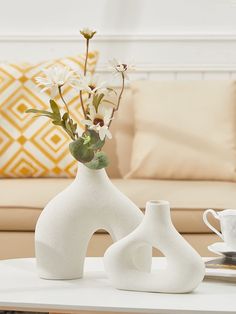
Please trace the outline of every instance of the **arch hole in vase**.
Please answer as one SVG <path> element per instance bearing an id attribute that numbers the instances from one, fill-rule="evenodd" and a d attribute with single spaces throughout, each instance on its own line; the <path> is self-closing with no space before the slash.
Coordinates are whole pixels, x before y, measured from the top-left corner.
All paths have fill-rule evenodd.
<path id="1" fill-rule="evenodd" d="M 155 257 L 163 257 L 164 255 L 163 254 L 158 248 L 152 247 L 152 256 Z"/>
<path id="2" fill-rule="evenodd" d="M 107 229 L 99 228 L 92 234 L 89 240 L 87 249 L 86 254 L 86 256 L 95 257 L 99 257 L 104 256 L 105 251 L 106 251 L 111 244 L 116 241 L 112 238 L 112 236 Z"/>
<path id="3" fill-rule="evenodd" d="M 150 275 L 151 273 L 155 273 L 155 271 L 162 269 L 166 269 L 167 267 L 167 259 L 160 249 L 157 248 L 153 246 L 152 249 L 152 254 L 153 258 L 155 256 L 163 257 L 163 262 L 162 260 L 161 265 L 156 266 L 155 263 L 153 265 L 153 261 L 152 259 L 151 266 L 149 271 Z M 142 254 L 143 250 L 144 247 L 148 245 L 147 243 L 142 243 L 144 244 L 140 244 L 137 248 L 136 246 L 136 252 L 135 256 L 137 257 L 140 250 L 140 254 Z M 134 253 L 133 255 L 132 262 L 136 269 L 141 271 L 143 270 L 142 266 L 139 265 L 135 262 L 137 261 L 135 257 L 134 259 Z"/>
<path id="4" fill-rule="evenodd" d="M 157 266 L 154 262 L 153 264 L 153 259 L 152 261 L 150 273 L 153 274 L 155 274 L 157 271 L 164 270 L 168 267 L 167 266 L 168 262 L 166 256 L 158 249 L 154 247 L 152 247 L 153 256 L 157 256 L 162 257 L 161 263 L 157 263 L 159 264 Z"/>

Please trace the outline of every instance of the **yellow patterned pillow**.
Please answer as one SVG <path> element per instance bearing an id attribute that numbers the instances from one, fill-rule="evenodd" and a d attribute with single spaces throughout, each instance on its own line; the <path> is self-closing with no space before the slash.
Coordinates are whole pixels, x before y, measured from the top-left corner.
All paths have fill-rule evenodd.
<path id="1" fill-rule="evenodd" d="M 77 163 L 69 153 L 68 146 L 70 140 L 66 133 L 60 128 L 53 126 L 49 120 L 43 117 L 35 119 L 24 111 L 30 108 L 45 109 L 49 108 L 49 96 L 48 92 L 40 92 L 34 77 L 42 75 L 42 69 L 50 67 L 54 65 L 68 66 L 73 70 L 83 70 L 84 56 L 79 54 L 78 56 L 54 60 L 40 63 L 35 65 L 23 64 L 4 64 L 0 65 L 0 177 L 71 177 L 75 175 Z M 73 119 L 79 121 L 82 117 L 79 98 L 77 93 L 69 86 L 64 89 L 64 95 L 69 105 L 71 114 Z M 88 71 L 94 72 L 98 56 L 98 52 L 90 52 L 88 62 Z M 60 103 L 60 99 L 56 100 Z"/>

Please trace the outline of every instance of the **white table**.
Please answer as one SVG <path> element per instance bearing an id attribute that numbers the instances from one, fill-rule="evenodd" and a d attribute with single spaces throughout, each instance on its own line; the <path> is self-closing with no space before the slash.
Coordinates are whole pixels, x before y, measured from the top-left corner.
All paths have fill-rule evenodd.
<path id="1" fill-rule="evenodd" d="M 182 313 L 186 314 L 207 313 L 236 313 L 236 285 L 232 283 L 215 282 L 205 281 L 196 289 L 194 293 L 178 295 L 121 291 L 114 289 L 110 284 L 104 271 L 102 258 L 87 258 L 85 265 L 85 275 L 83 279 L 58 281 L 43 280 L 38 277 L 36 270 L 36 264 L 35 259 L 24 259 L 4 260 L 0 261 L 0 310 L 7 309 L 35 311 L 65 312 L 78 311 L 99 311 L 145 313 L 154 313 L 173 314 Z M 154 266 L 162 264 L 164 260 L 163 258 L 153 258 Z"/>

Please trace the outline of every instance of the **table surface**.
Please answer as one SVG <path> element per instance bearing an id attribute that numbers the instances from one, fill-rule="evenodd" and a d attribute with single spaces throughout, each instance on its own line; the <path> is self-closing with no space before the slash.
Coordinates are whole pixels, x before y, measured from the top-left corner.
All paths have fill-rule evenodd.
<path id="1" fill-rule="evenodd" d="M 41 311 L 62 311 L 66 312 L 71 311 L 104 311 L 146 313 L 158 313 L 173 314 L 182 313 L 186 314 L 207 313 L 236 313 L 236 283 L 230 283 L 210 281 L 203 281 L 193 293 L 185 294 L 168 294 L 136 292 L 117 290 L 111 286 L 104 271 L 103 262 L 102 258 L 86 258 L 85 267 L 85 274 L 83 279 L 73 280 L 44 280 L 39 278 L 36 269 L 36 261 L 32 258 L 21 259 L 5 260 L 0 261 L 0 309 L 15 309 Z M 153 258 L 153 268 L 163 266 L 165 262 L 165 258 Z"/>

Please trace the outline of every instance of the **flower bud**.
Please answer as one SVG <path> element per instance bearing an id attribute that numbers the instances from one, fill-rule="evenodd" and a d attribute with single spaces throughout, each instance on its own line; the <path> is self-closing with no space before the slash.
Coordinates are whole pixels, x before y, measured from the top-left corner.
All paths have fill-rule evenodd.
<path id="1" fill-rule="evenodd" d="M 88 28 L 82 28 L 84 29 L 80 30 L 80 32 L 83 36 L 85 39 L 90 40 L 96 33 L 97 32 Z"/>

